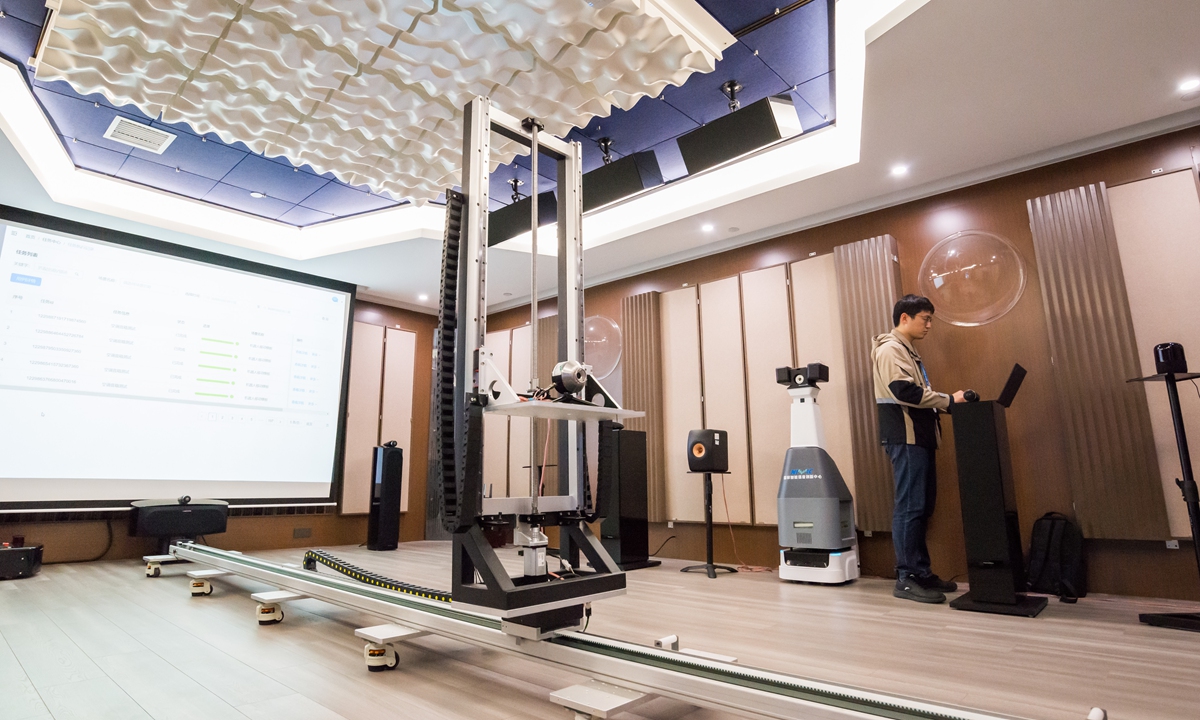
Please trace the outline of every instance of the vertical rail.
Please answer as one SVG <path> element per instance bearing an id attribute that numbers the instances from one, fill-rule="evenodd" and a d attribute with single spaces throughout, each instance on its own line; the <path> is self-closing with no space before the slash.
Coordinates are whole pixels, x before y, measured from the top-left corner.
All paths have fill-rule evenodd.
<path id="1" fill-rule="evenodd" d="M 570 142 L 568 154 L 558 162 L 558 305 L 559 311 L 558 360 L 584 362 L 584 305 L 582 215 L 582 145 L 578 142 Z M 565 492 L 573 498 L 577 506 L 582 508 L 584 495 L 582 488 L 584 437 L 581 424 L 568 420 L 560 426 L 559 443 L 559 477 L 562 478 L 564 466 L 568 483 Z"/>

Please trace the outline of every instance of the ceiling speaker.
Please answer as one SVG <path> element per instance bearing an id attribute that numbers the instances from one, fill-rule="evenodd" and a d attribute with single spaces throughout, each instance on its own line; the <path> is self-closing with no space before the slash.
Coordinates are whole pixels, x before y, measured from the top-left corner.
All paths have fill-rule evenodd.
<path id="1" fill-rule="evenodd" d="M 801 134 L 803 130 L 790 95 L 781 95 L 764 98 L 741 109 L 730 113 L 679 137 L 677 142 L 689 176 L 767 146 L 780 140 Z"/>

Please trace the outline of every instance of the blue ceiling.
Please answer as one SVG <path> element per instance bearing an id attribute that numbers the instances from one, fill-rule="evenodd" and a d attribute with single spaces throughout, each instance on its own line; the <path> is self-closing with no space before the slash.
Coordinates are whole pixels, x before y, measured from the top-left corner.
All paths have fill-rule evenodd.
<path id="1" fill-rule="evenodd" d="M 27 80 L 77 167 L 301 227 L 403 204 L 388 196 L 343 183 L 329 173 L 319 174 L 309 166 L 294 167 L 286 158 L 267 158 L 238 143 L 226 144 L 214 135 L 201 136 L 185 124 L 164 124 L 131 106 L 116 107 L 100 95 L 81 96 L 65 82 L 40 82 L 27 70 Z M 658 98 L 644 98 L 628 111 L 618 110 L 570 133 L 568 139 L 582 142 L 585 172 L 604 163 L 596 140 L 610 138 L 613 158 L 649 149 L 654 151 L 666 182 L 687 176 L 675 139 L 729 112 L 721 84 L 734 79 L 744 87 L 737 97 L 744 106 L 769 95 L 790 94 L 805 132 L 830 124 L 834 118 L 832 23 L 833 0 L 788 3 L 759 0 L 697 0 L 701 5 L 738 38 L 711 74 L 694 74 L 683 86 L 667 88 Z M 45 15 L 44 0 L 0 0 L 0 54 L 22 68 L 34 51 Z M 178 135 L 161 156 L 103 139 L 104 133 L 118 114 Z M 523 181 L 520 191 L 523 197 L 530 191 L 529 158 L 522 157 L 492 174 L 492 210 L 511 203 L 511 178 Z M 539 167 L 539 191 L 553 190 L 556 172 L 548 158 Z"/>

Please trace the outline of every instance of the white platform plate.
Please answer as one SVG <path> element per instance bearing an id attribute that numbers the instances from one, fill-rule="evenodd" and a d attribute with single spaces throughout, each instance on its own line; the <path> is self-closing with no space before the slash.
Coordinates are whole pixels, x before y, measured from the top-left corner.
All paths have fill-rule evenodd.
<path id="1" fill-rule="evenodd" d="M 641 411 L 618 409 L 582 404 L 541 401 L 528 401 L 503 405 L 489 405 L 485 407 L 485 412 L 516 417 L 526 417 L 556 420 L 582 421 L 619 420 L 631 418 L 644 417 L 645 413 Z"/>

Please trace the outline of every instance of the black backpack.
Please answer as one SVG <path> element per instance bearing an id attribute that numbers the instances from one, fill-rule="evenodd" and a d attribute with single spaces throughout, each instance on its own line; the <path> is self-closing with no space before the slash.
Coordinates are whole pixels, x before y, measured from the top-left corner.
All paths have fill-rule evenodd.
<path id="1" fill-rule="evenodd" d="M 1029 558 L 1028 577 L 1029 591 L 1057 595 L 1063 602 L 1074 602 L 1077 598 L 1086 597 L 1087 572 L 1082 533 L 1077 526 L 1061 513 L 1049 512 L 1037 520 L 1033 526 Z"/>

